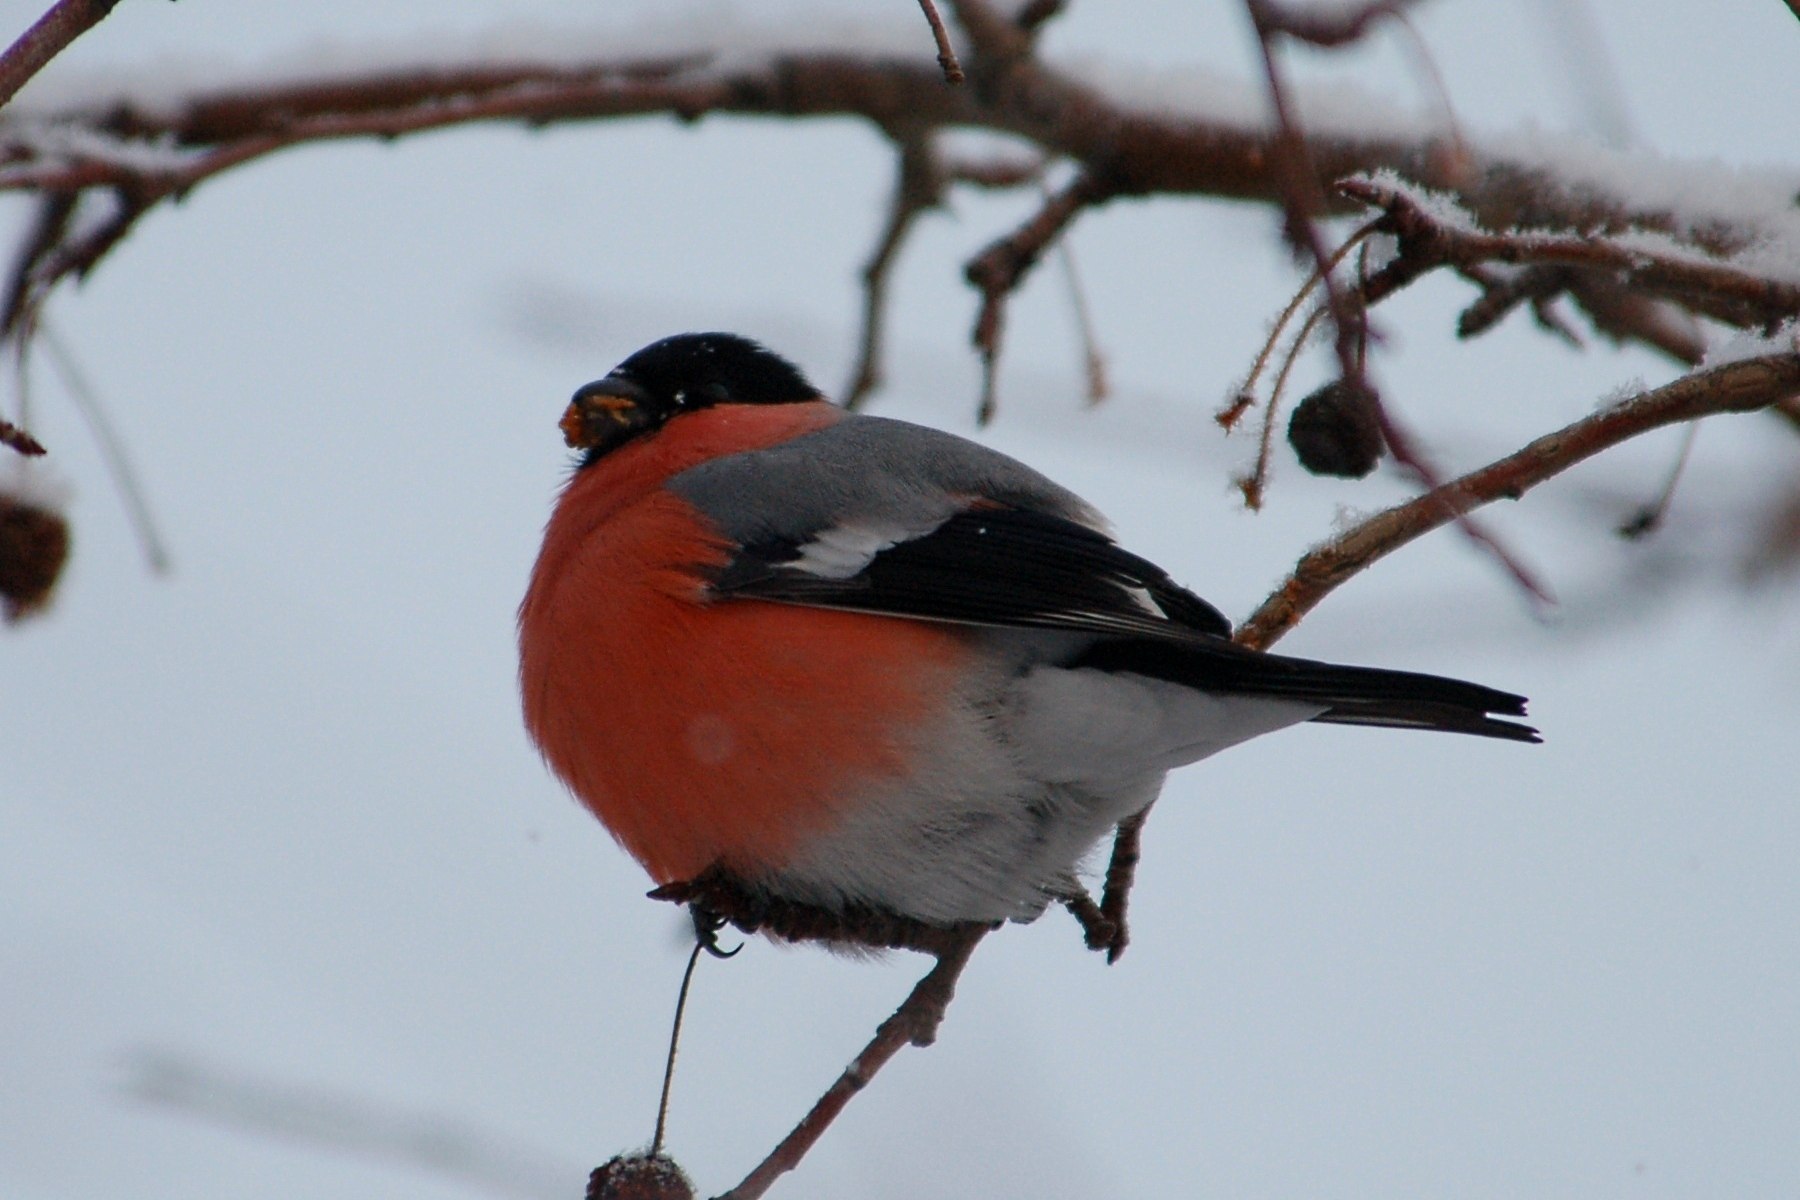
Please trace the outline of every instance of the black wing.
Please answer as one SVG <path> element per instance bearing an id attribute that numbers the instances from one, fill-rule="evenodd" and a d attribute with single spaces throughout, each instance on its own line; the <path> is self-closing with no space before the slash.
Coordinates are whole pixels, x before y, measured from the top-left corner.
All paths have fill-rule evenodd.
<path id="1" fill-rule="evenodd" d="M 799 566 L 804 543 L 775 541 L 744 548 L 713 585 L 719 594 L 981 625 L 1036 627 L 1175 640 L 1228 638 L 1231 623 L 1213 606 L 1174 583 L 1160 567 L 1119 547 L 1103 533 L 1049 513 L 1014 508 L 983 508 L 957 513 L 924 535 L 880 550 L 859 572 L 846 578 L 827 578 Z"/>
<path id="2" fill-rule="evenodd" d="M 882 548 L 856 573 L 834 578 L 805 565 L 805 542 L 769 541 L 745 547 L 714 581 L 716 594 L 959 623 L 1066 630 L 1098 637 L 1066 665 L 1140 674 L 1217 692 L 1285 698 L 1325 706 L 1320 722 L 1453 731 L 1521 741 L 1540 741 L 1534 729 L 1499 717 L 1525 715 L 1525 698 L 1473 683 L 1417 673 L 1330 664 L 1254 651 L 1230 642 L 1231 624 L 1216 608 L 1174 582 L 1160 567 L 1122 549 L 1100 531 L 1042 511 L 997 507 L 960 511 L 924 535 Z"/>

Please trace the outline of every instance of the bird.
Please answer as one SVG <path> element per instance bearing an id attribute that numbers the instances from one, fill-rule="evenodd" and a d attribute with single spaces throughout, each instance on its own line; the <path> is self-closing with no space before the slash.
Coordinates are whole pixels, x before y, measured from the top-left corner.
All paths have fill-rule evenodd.
<path id="1" fill-rule="evenodd" d="M 573 394 L 559 425 L 577 460 L 555 503 L 517 618 L 524 725 L 550 768 L 671 899 L 703 879 L 759 912 L 804 912 L 850 943 L 871 918 L 925 931 L 1029 921 L 1081 892 L 1080 866 L 1107 834 L 1155 801 L 1169 772 L 1249 739 L 1304 722 L 1430 730 L 1536 743 L 1523 696 L 1452 678 L 1280 656 L 1234 644 L 1228 618 L 1153 563 L 1121 547 L 1091 504 L 1018 460 L 949 432 L 836 407 L 788 360 L 747 337 L 718 332 L 673 335 L 643 348 Z"/>

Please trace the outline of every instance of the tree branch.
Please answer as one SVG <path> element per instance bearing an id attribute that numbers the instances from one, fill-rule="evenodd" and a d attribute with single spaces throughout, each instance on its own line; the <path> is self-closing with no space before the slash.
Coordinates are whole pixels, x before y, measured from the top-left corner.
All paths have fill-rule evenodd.
<path id="1" fill-rule="evenodd" d="M 937 51 L 937 59 L 947 84 L 961 85 L 965 80 L 965 74 L 951 44 L 947 30 L 933 0 L 918 0 L 920 6 L 931 30 Z"/>
<path id="2" fill-rule="evenodd" d="M 936 64 L 867 54 L 821 52 L 726 58 L 712 51 L 609 58 L 576 65 L 409 62 L 329 79 L 291 79 L 195 90 L 186 97 L 144 106 L 123 97 L 92 108 L 22 114 L 14 106 L 0 120 L 0 190 L 33 192 L 65 202 L 82 193 L 110 192 L 120 205 L 102 236 L 86 233 L 72 247 L 55 244 L 31 263 L 30 282 L 39 293 L 95 264 L 145 212 L 223 172 L 295 146 L 354 138 L 389 139 L 481 122 L 514 122 L 534 127 L 662 113 L 693 121 L 714 113 L 794 118 L 859 116 L 883 128 L 975 128 L 1020 136 L 1051 157 L 1068 158 L 1128 193 L 1207 196 L 1280 202 L 1279 131 L 1233 117 L 1135 108 L 1031 57 L 1032 32 L 975 0 L 957 0 L 953 7 L 972 48 L 971 87 L 946 88 Z M 1662 231 L 1715 254 L 1730 254 L 1792 224 L 1791 213 L 1773 202 L 1766 218 L 1685 210 L 1672 202 L 1646 202 L 1569 176 L 1564 160 L 1472 151 L 1457 170 L 1430 135 L 1389 131 L 1376 122 L 1365 131 L 1309 131 L 1306 140 L 1318 181 L 1389 168 L 1432 188 L 1458 187 L 1459 200 L 1484 226 L 1498 230 L 1522 224 L 1608 233 L 1629 227 Z M 1328 212 L 1347 202 L 1327 195 Z"/>
<path id="3" fill-rule="evenodd" d="M 57 0 L 49 10 L 0 55 L 0 108 L 4 107 L 25 83 L 83 33 L 94 27 L 110 13 L 119 0 Z"/>
<path id="4" fill-rule="evenodd" d="M 1364 297 L 1371 306 L 1427 271 L 1443 265 L 1464 269 L 1488 262 L 1569 267 L 1610 274 L 1634 294 L 1662 298 L 1737 328 L 1770 328 L 1800 313 L 1800 284 L 1758 275 L 1738 266 L 1685 251 L 1661 238 L 1585 236 L 1533 230 L 1488 233 L 1455 209 L 1446 211 L 1442 197 L 1433 203 L 1395 179 L 1358 176 L 1338 181 L 1337 192 L 1385 212 L 1382 229 L 1400 239 L 1399 256 L 1365 286 Z"/>
<path id="5" fill-rule="evenodd" d="M 1288 631 L 1325 596 L 1378 559 L 1451 520 L 1499 498 L 1517 499 L 1527 490 L 1603 450 L 1656 428 L 1718 413 L 1759 411 L 1800 393 L 1800 353 L 1784 353 L 1738 361 L 1688 375 L 1600 411 L 1534 441 L 1518 451 L 1417 498 L 1377 514 L 1302 558 L 1291 575 L 1236 632 L 1237 642 L 1264 650 Z"/>
<path id="6" fill-rule="evenodd" d="M 1115 184 L 1091 173 L 1083 173 L 1061 190 L 1047 197 L 1037 213 L 1012 233 L 993 242 L 966 265 L 965 276 L 983 295 L 972 338 L 983 362 L 983 384 L 977 421 L 985 425 L 995 413 L 997 364 L 1003 338 L 1005 302 L 1046 251 L 1083 209 L 1104 204 L 1120 192 Z"/>
<path id="7" fill-rule="evenodd" d="M 849 1102 L 901 1048 L 908 1044 L 926 1046 L 932 1043 L 961 974 L 987 928 L 966 928 L 957 942 L 943 950 L 931 971 L 921 979 L 894 1013 L 878 1027 L 874 1037 L 780 1144 L 745 1179 L 717 1200 L 757 1200 L 781 1175 L 793 1169 Z"/>
<path id="8" fill-rule="evenodd" d="M 942 205 L 945 189 L 954 182 L 995 189 L 1015 187 L 1038 180 L 1044 167 L 1041 162 L 1019 159 L 960 161 L 946 159 L 938 152 L 929 134 L 916 129 L 894 135 L 898 151 L 898 167 L 887 219 L 873 251 L 862 269 L 863 309 L 857 361 L 840 399 L 847 409 L 857 410 L 883 382 L 883 348 L 888 280 L 893 265 L 918 216 Z"/>

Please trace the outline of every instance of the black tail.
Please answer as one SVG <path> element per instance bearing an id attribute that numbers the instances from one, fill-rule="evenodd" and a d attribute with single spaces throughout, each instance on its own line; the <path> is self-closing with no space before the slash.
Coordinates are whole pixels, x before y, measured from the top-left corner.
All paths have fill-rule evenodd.
<path id="1" fill-rule="evenodd" d="M 1315 722 L 1445 731 L 1533 743 L 1542 741 L 1535 727 L 1500 718 L 1525 716 L 1526 698 L 1466 681 L 1412 672 L 1331 664 L 1250 650 L 1220 638 L 1216 645 L 1174 644 L 1146 639 L 1122 639 L 1093 646 L 1070 665 L 1142 674 L 1211 691 L 1295 699 L 1330 706 Z"/>

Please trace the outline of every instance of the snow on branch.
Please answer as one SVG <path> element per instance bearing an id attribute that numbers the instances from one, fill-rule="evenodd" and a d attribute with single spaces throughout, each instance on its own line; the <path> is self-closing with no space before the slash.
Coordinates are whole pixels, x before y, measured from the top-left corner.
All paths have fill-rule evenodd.
<path id="1" fill-rule="evenodd" d="M 1115 195 L 1213 196 L 1280 204 L 1283 188 L 1272 167 L 1276 142 L 1254 84 L 1162 76 L 1156 99 L 1135 94 L 1115 68 L 1064 68 L 1037 58 L 1030 30 L 997 17 L 990 5 L 970 1 L 951 6 L 971 45 L 970 84 L 951 88 L 914 27 L 908 37 L 811 30 L 782 49 L 783 30 L 733 31 L 730 51 L 695 35 L 668 31 L 583 55 L 566 38 L 558 51 L 528 47 L 456 59 L 409 52 L 364 56 L 349 68 L 291 67 L 288 73 L 178 86 L 156 79 L 70 98 L 66 81 L 0 110 L 0 190 L 36 195 L 46 210 L 104 196 L 111 211 L 96 219 L 70 221 L 20 254 L 5 315 L 9 326 L 61 280 L 93 269 L 141 216 L 218 175 L 291 147 L 343 139 L 394 138 L 481 122 L 543 127 L 663 113 L 690 122 L 719 112 L 787 120 L 855 115 L 884 130 L 981 129 L 1012 135 L 1105 178 Z M 1602 153 L 1590 146 L 1541 138 L 1469 145 L 1461 155 L 1443 155 L 1441 130 L 1372 105 L 1338 105 L 1331 121 L 1313 122 L 1303 93 L 1297 97 L 1312 161 L 1321 183 L 1386 169 L 1430 188 L 1448 189 L 1486 229 L 1531 227 L 1616 233 L 1630 229 L 1658 232 L 1712 254 L 1764 253 L 1782 261 L 1800 261 L 1800 221 L 1790 204 L 1800 178 Z"/>

